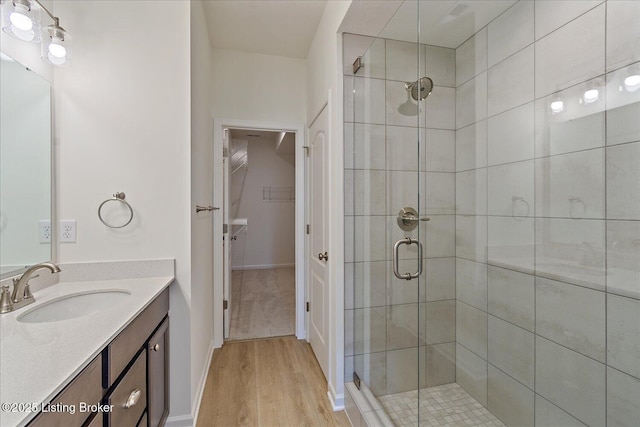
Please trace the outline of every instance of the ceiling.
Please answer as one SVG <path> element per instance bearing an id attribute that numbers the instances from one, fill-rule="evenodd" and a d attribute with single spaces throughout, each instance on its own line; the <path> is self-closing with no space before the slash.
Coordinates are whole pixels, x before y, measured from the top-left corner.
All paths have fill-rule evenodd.
<path id="1" fill-rule="evenodd" d="M 230 129 L 230 134 L 231 138 L 236 139 L 255 141 L 254 140 L 275 142 L 277 137 L 279 136 L 281 132 L 259 130 L 243 129 Z"/>
<path id="2" fill-rule="evenodd" d="M 295 135 L 291 132 L 286 132 L 270 131 L 251 129 L 230 129 L 230 138 L 238 140 L 246 140 L 250 142 L 254 142 L 259 141 L 273 144 L 274 148 L 279 155 L 293 155 L 295 152 Z"/>
<path id="3" fill-rule="evenodd" d="M 466 40 L 515 3 L 515 0 L 408 0 L 358 0 L 352 2 L 340 30 L 351 33 L 415 42 L 417 38 L 419 17 L 420 42 L 443 47 L 456 48 Z M 204 0 L 203 4 L 212 47 L 304 59 L 305 59 L 323 13 L 327 0 Z"/>
<path id="4" fill-rule="evenodd" d="M 390 39 L 415 42 L 419 31 L 420 43 L 450 48 L 457 48 L 466 40 L 514 4 L 516 0 L 437 0 L 423 1 L 407 0 L 400 6 L 395 14 L 377 36 Z"/>
<path id="5" fill-rule="evenodd" d="M 263 54 L 305 59 L 324 10 L 327 0 L 204 0 L 203 4 L 211 43 L 214 48 L 230 49 Z"/>

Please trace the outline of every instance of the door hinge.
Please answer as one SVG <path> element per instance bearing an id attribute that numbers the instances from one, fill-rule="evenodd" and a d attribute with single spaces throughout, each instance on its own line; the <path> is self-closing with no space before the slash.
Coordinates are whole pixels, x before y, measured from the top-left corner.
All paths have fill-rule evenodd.
<path id="1" fill-rule="evenodd" d="M 227 147 L 223 147 L 223 157 L 226 158 L 228 157 L 229 153 L 228 149 Z"/>
<path id="2" fill-rule="evenodd" d="M 228 224 L 223 224 L 223 234 L 224 234 L 228 233 Z"/>
<path id="3" fill-rule="evenodd" d="M 309 157 L 310 151 L 310 147 L 308 146 L 303 146 L 303 147 L 305 151 L 305 156 L 308 157 Z"/>
<path id="4" fill-rule="evenodd" d="M 227 300 L 223 300 L 223 308 L 224 310 L 228 309 L 228 302 Z"/>
<path id="5" fill-rule="evenodd" d="M 310 224 L 306 224 L 306 234 L 310 234 Z"/>
<path id="6" fill-rule="evenodd" d="M 310 303 L 308 302 L 306 302 L 306 311 L 309 312 L 310 310 Z"/>

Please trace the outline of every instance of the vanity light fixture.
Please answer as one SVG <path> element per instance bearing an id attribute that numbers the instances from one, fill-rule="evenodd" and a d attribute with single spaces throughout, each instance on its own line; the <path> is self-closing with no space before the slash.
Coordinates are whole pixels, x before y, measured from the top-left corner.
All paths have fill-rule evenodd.
<path id="1" fill-rule="evenodd" d="M 42 37 L 41 50 L 41 56 L 43 60 L 57 66 L 61 66 L 69 61 L 71 57 L 71 38 L 67 32 L 59 25 L 59 18 L 51 16 L 54 22 L 54 24 L 47 26 L 47 34 Z"/>
<path id="2" fill-rule="evenodd" d="M 624 84 L 626 91 L 630 92 L 634 92 L 640 89 L 640 75 L 633 75 L 626 77 L 624 80 Z"/>
<path id="3" fill-rule="evenodd" d="M 24 41 L 37 43 L 41 41 L 40 20 L 40 7 L 34 1 L 28 0 L 7 0 L 2 2 L 2 30 L 7 34 Z"/>
<path id="4" fill-rule="evenodd" d="M 52 65 L 61 66 L 67 64 L 71 57 L 71 36 L 59 25 L 59 18 L 55 16 L 38 0 L 0 0 L 2 8 L 2 30 L 6 33 L 21 40 L 31 42 L 41 42 L 41 58 Z M 53 24 L 47 26 L 46 31 L 42 31 L 40 20 L 40 13 L 42 9 L 53 20 Z"/>

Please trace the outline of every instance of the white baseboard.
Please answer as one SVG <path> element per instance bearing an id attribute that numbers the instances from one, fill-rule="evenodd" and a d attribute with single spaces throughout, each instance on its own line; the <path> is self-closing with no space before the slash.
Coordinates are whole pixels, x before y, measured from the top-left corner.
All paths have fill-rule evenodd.
<path id="1" fill-rule="evenodd" d="M 275 264 L 253 265 L 231 266 L 232 270 L 252 270 L 269 269 L 284 268 L 288 268 L 295 267 L 295 263 L 286 263 L 284 264 Z"/>
<path id="2" fill-rule="evenodd" d="M 211 340 L 204 368 L 200 378 L 194 403 L 193 402 L 192 417 L 194 427 L 197 421 L 201 402 L 206 384 L 206 381 L 211 363 L 214 351 L 214 344 L 213 340 Z"/>
<path id="3" fill-rule="evenodd" d="M 168 417 L 164 427 L 193 427 L 195 424 L 192 417 L 188 415 L 173 417 Z"/>
<path id="4" fill-rule="evenodd" d="M 327 384 L 329 389 L 327 393 L 330 402 L 334 412 L 340 411 L 345 409 L 345 398 L 344 394 L 336 394 L 335 390 L 331 384 Z"/>

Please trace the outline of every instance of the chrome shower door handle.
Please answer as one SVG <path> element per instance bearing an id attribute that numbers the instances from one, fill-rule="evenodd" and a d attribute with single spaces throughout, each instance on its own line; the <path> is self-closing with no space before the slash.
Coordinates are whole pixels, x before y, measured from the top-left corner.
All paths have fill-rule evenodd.
<path id="1" fill-rule="evenodd" d="M 412 239 L 408 237 L 403 239 L 398 240 L 394 245 L 393 254 L 393 266 L 394 274 L 397 278 L 405 280 L 410 280 L 419 277 L 422 273 L 422 259 L 423 247 L 420 241 L 416 239 Z M 399 273 L 399 247 L 402 245 L 410 245 L 415 243 L 418 247 L 418 269 L 416 273 Z"/>

